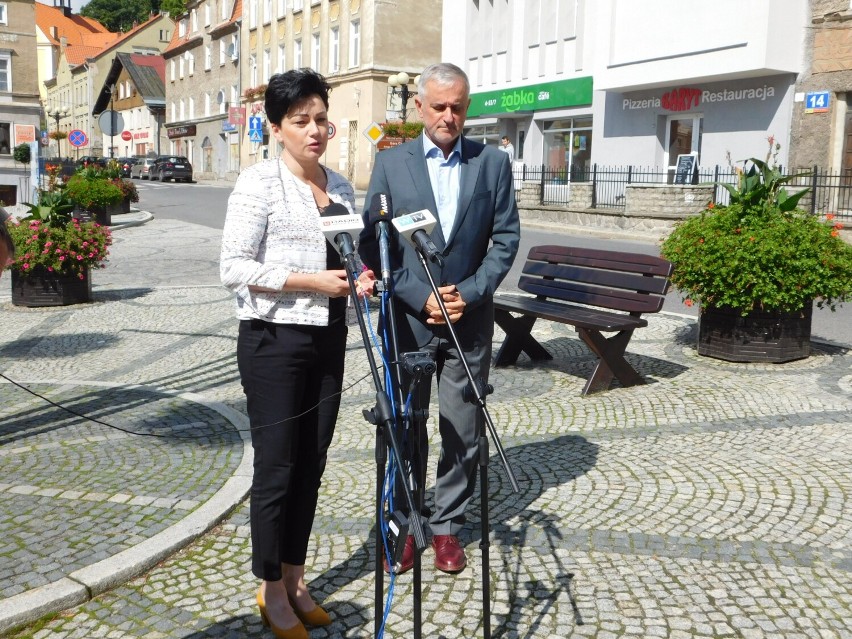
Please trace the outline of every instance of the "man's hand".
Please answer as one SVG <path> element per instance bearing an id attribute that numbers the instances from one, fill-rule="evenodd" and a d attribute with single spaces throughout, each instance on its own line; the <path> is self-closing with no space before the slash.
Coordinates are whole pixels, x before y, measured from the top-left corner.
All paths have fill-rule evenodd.
<path id="1" fill-rule="evenodd" d="M 462 298 L 455 285 L 448 285 L 437 288 L 446 308 L 451 323 L 455 323 L 462 317 L 466 303 Z M 427 300 L 423 310 L 428 314 L 427 324 L 435 325 L 446 323 L 440 308 L 433 292 Z"/>

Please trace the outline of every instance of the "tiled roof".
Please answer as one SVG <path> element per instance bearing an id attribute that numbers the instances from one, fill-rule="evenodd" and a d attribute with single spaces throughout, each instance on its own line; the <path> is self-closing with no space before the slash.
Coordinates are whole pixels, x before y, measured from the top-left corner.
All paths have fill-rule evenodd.
<path id="1" fill-rule="evenodd" d="M 103 50 L 102 47 L 78 46 L 70 46 L 65 49 L 65 56 L 69 66 L 77 66 L 83 63 L 87 59 L 95 57 Z"/>
<path id="2" fill-rule="evenodd" d="M 109 34 L 113 39 L 118 34 L 112 34 L 102 25 L 93 19 L 75 15 L 66 18 L 63 11 L 57 8 L 43 4 L 35 1 L 35 20 L 38 27 L 52 44 L 58 46 L 60 43 L 58 38 L 65 37 L 69 45 L 94 45 L 87 40 L 95 35 L 103 39 L 102 34 Z M 56 27 L 56 37 L 54 37 L 53 27 Z"/>

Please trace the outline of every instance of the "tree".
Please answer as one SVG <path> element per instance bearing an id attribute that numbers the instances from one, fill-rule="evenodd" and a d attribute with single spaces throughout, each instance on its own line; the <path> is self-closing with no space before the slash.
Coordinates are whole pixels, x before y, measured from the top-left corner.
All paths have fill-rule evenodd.
<path id="1" fill-rule="evenodd" d="M 160 5 L 160 10 L 165 13 L 168 13 L 171 18 L 175 18 L 180 15 L 186 12 L 186 0 L 161 0 Z"/>
<path id="2" fill-rule="evenodd" d="M 80 14 L 97 20 L 111 31 L 116 32 L 125 32 L 131 29 L 135 23 L 139 24 L 147 20 L 152 10 L 152 0 L 93 0 L 81 8 Z"/>

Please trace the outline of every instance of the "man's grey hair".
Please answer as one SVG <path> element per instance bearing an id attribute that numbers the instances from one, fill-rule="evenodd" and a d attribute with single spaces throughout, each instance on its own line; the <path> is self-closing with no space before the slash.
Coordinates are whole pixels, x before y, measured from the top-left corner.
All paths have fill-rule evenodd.
<path id="1" fill-rule="evenodd" d="M 466 94 L 470 96 L 470 85 L 469 80 L 465 72 L 459 67 L 451 63 L 442 62 L 430 65 L 425 68 L 421 74 L 418 86 L 418 93 L 422 96 L 425 92 L 425 87 L 428 81 L 432 81 L 441 85 L 450 85 L 460 80 L 463 82 Z"/>

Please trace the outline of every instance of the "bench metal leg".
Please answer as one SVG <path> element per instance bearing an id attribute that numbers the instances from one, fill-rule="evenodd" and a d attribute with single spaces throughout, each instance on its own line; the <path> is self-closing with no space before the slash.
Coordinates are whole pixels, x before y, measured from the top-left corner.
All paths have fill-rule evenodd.
<path id="1" fill-rule="evenodd" d="M 630 365 L 624 358 L 626 348 L 632 336 L 633 330 L 626 330 L 622 331 L 607 339 L 598 330 L 583 329 L 577 328 L 578 332 L 581 338 L 598 357 L 597 365 L 581 393 L 585 395 L 595 392 L 608 389 L 615 376 L 624 387 L 647 383 Z"/>
<path id="2" fill-rule="evenodd" d="M 522 351 L 527 353 L 532 360 L 549 360 L 553 358 L 531 335 L 531 330 L 536 320 L 534 316 L 526 316 L 514 317 L 510 312 L 500 309 L 495 309 L 495 322 L 505 331 L 506 337 L 497 354 L 495 361 L 495 366 L 504 366 L 514 364 Z"/>

